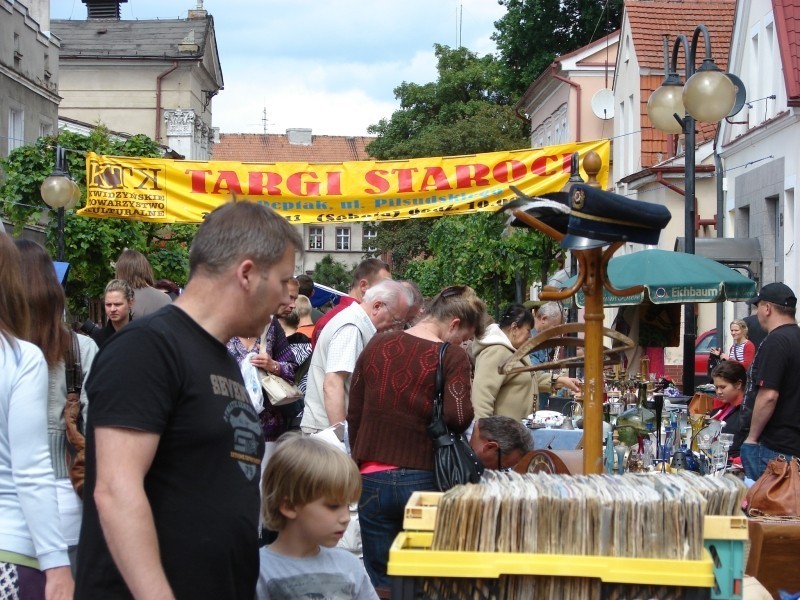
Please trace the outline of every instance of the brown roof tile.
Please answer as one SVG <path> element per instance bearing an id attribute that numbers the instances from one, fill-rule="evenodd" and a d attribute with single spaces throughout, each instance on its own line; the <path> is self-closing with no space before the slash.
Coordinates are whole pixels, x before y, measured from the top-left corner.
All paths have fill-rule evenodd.
<path id="1" fill-rule="evenodd" d="M 678 0 L 627 0 L 626 11 L 631 27 L 633 42 L 640 67 L 663 70 L 664 60 L 664 37 L 668 37 L 670 54 L 676 36 L 681 33 L 687 36 L 689 43 L 697 24 L 704 24 L 708 27 L 711 37 L 712 55 L 718 67 L 725 70 L 727 66 L 732 34 L 735 6 L 735 0 L 721 0 L 685 2 Z M 702 34 L 698 41 L 697 56 L 703 57 L 705 50 Z M 685 58 L 682 49 L 678 55 L 679 73 L 683 73 Z"/>
<path id="2" fill-rule="evenodd" d="M 774 17 L 787 92 L 788 105 L 793 106 L 800 105 L 800 0 L 773 0 Z"/>
<path id="3" fill-rule="evenodd" d="M 304 162 L 315 163 L 369 160 L 365 147 L 376 138 L 361 136 L 335 136 L 315 135 L 311 136 L 311 145 L 290 144 L 287 135 L 281 134 L 220 134 L 220 141 L 212 147 L 212 160 L 267 163 L 278 162 Z"/>
<path id="4" fill-rule="evenodd" d="M 653 0 L 627 0 L 626 9 L 631 28 L 633 44 L 640 67 L 652 69 L 659 73 L 641 76 L 641 167 L 649 167 L 674 154 L 668 146 L 669 135 L 652 127 L 647 114 L 647 102 L 652 92 L 660 86 L 663 80 L 664 58 L 664 37 L 669 40 L 669 52 L 671 56 L 675 37 L 681 33 L 687 35 L 689 45 L 697 24 L 706 24 L 711 36 L 712 57 L 719 68 L 727 69 L 732 34 L 735 5 L 735 0 L 692 2 Z M 714 137 L 717 126 L 698 122 L 696 140 L 698 145 Z M 704 39 L 700 34 L 696 53 L 698 67 L 705 52 Z M 678 55 L 678 73 L 683 77 L 685 60 L 684 50 L 680 49 Z"/>

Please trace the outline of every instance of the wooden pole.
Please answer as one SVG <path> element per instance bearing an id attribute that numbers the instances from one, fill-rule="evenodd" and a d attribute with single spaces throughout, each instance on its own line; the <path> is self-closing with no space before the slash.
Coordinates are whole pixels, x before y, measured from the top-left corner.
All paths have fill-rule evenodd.
<path id="1" fill-rule="evenodd" d="M 604 388 L 603 363 L 603 324 L 604 320 L 603 299 L 603 272 L 602 249 L 582 250 L 581 268 L 586 269 L 587 278 L 583 289 L 585 296 L 585 349 L 583 397 L 584 427 L 583 474 L 598 474 L 603 473 L 602 449 L 603 445 L 603 410 Z"/>

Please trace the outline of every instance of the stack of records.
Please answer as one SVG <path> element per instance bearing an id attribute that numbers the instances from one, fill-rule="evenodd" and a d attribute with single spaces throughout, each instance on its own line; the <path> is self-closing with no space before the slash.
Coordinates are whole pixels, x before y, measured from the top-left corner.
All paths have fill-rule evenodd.
<path id="1" fill-rule="evenodd" d="M 699 560 L 704 556 L 703 521 L 705 515 L 737 515 L 747 489 L 736 477 L 703 477 L 690 472 L 674 474 L 578 475 L 523 474 L 487 471 L 481 484 L 458 486 L 443 495 L 438 505 L 432 550 L 578 555 L 681 560 Z M 600 580 L 568 577 L 533 577 L 509 576 L 500 578 L 501 597 L 584 598 L 600 597 Z"/>

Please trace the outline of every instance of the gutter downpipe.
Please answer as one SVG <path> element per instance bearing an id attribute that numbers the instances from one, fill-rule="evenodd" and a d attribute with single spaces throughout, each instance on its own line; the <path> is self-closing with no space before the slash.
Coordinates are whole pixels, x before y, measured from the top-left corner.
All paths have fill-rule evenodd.
<path id="1" fill-rule="evenodd" d="M 717 150 L 717 139 L 719 135 L 719 127 L 714 140 L 713 152 L 716 170 L 716 198 L 717 202 L 716 227 L 717 238 L 724 238 L 723 228 L 724 216 L 723 179 L 722 181 L 723 171 L 721 158 Z M 723 331 L 725 331 L 724 324 L 725 317 L 724 312 L 724 302 L 718 302 L 716 306 L 716 326 L 718 334 L 719 343 L 719 347 L 725 347 Z"/>
<path id="2" fill-rule="evenodd" d="M 564 77 L 557 74 L 556 71 L 556 65 L 554 62 L 551 66 L 551 74 L 553 78 L 569 85 L 576 89 L 576 142 L 581 142 L 581 94 L 582 90 L 581 85 Z"/>
<path id="3" fill-rule="evenodd" d="M 671 183 L 664 178 L 663 171 L 659 170 L 656 173 L 656 182 L 684 197 L 685 199 L 685 190 Z M 694 214 L 697 215 L 697 201 L 695 196 L 694 200 Z M 697 232 L 697 222 L 695 222 L 694 226 L 695 236 Z"/>
<path id="4" fill-rule="evenodd" d="M 163 79 L 178 68 L 178 61 L 173 61 L 172 67 L 161 73 L 157 78 L 156 101 L 156 112 L 155 135 L 156 142 L 161 144 L 161 133 L 162 107 L 161 103 L 162 83 Z"/>

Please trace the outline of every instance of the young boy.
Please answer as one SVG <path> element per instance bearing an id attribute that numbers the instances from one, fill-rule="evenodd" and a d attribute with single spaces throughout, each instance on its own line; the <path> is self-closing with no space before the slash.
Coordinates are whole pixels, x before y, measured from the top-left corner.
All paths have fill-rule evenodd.
<path id="1" fill-rule="evenodd" d="M 302 598 L 377 600 L 377 595 L 360 561 L 351 553 L 335 546 L 345 532 L 350 519 L 349 504 L 358 500 L 361 492 L 361 479 L 357 466 L 348 455 L 324 441 L 289 432 L 280 438 L 264 473 L 262 484 L 262 518 L 266 528 L 279 532 L 276 541 L 260 550 L 260 569 L 256 593 L 258 600 Z"/>

